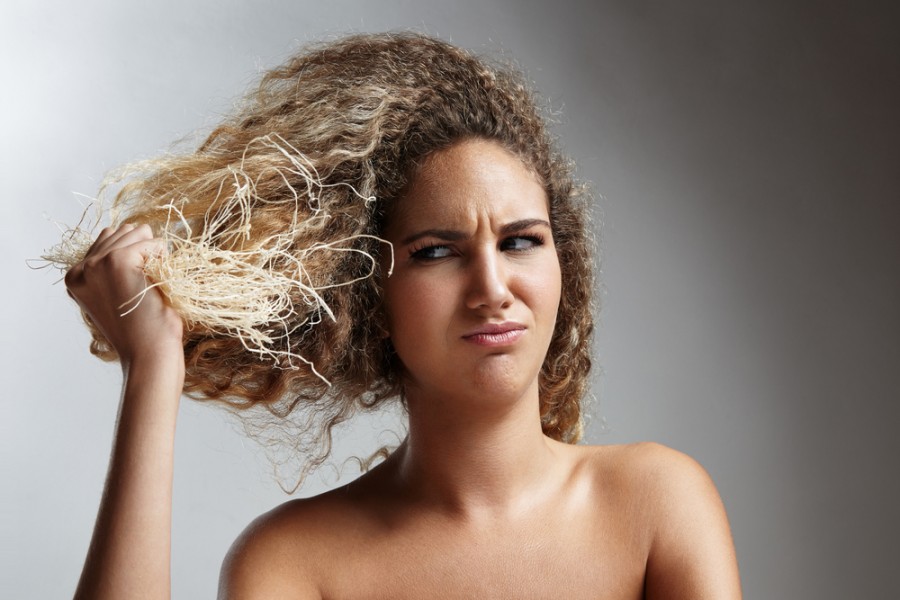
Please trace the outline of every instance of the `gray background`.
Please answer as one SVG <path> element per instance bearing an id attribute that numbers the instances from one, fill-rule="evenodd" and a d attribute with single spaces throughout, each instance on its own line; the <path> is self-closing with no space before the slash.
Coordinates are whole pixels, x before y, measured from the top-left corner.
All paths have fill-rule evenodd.
<path id="1" fill-rule="evenodd" d="M 413 27 L 481 51 L 502 51 L 518 58 L 561 117 L 557 132 L 597 191 L 602 230 L 604 306 L 598 331 L 594 410 L 587 441 L 600 444 L 653 439 L 690 453 L 711 471 L 730 513 L 747 598 L 895 598 L 900 494 L 897 477 L 900 355 L 900 112 L 900 20 L 895 2 L 506 1 L 456 2 L 159 1 L 142 7 L 120 3 L 5 0 L 0 9 L 3 231 L 2 364 L 2 580 L 4 598 L 49 598 L 70 596 L 81 568 L 102 485 L 118 394 L 118 369 L 89 357 L 80 317 L 53 273 L 29 271 L 23 262 L 53 244 L 58 236 L 48 217 L 73 223 L 81 212 L 72 191 L 92 194 L 106 169 L 165 150 L 174 139 L 211 126 L 263 69 L 274 66 L 305 41 L 346 32 Z M 185 400 L 178 428 L 174 524 L 174 591 L 177 598 L 213 596 L 220 562 L 232 539 L 254 516 L 285 499 L 258 453 L 218 411 Z M 382 424 L 364 423 L 343 447 L 346 453 L 365 453 Z M 337 481 L 334 474 L 312 480 L 303 493 L 314 493 Z"/>

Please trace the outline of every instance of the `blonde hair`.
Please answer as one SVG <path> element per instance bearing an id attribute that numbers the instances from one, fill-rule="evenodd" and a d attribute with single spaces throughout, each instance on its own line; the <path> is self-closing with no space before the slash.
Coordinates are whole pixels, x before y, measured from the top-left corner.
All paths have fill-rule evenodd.
<path id="1" fill-rule="evenodd" d="M 539 176 L 547 192 L 551 224 L 562 272 L 563 291 L 555 332 L 539 376 L 541 424 L 547 436 L 574 444 L 582 435 L 581 403 L 591 363 L 589 345 L 593 328 L 591 297 L 593 283 L 586 194 L 574 183 L 570 164 L 556 150 L 527 84 L 517 71 L 496 66 L 448 43 L 418 34 L 392 33 L 352 36 L 306 49 L 266 75 L 241 108 L 213 131 L 194 153 L 157 159 L 125 184 L 114 202 L 130 222 L 150 224 L 158 233 L 172 228 L 172 209 L 178 208 L 177 231 L 188 238 L 205 229 L 216 249 L 253 249 L 278 239 L 280 258 L 270 258 L 264 268 L 303 280 L 306 290 L 315 290 L 321 302 L 310 302 L 300 289 L 293 301 L 308 308 L 283 312 L 278 325 L 291 332 L 288 351 L 268 359 L 235 335 L 196 323 L 185 331 L 186 392 L 195 397 L 222 401 L 239 408 L 263 405 L 274 414 L 300 423 L 307 441 L 308 465 L 320 465 L 330 450 L 332 428 L 362 408 L 372 408 L 400 394 L 402 384 L 384 332 L 381 311 L 382 254 L 388 249 L 379 239 L 389 204 L 401 195 L 418 164 L 431 153 L 466 138 L 492 139 L 517 156 Z M 113 350 L 93 326 L 93 353 L 113 359 Z M 253 190 L 236 201 L 234 192 L 243 186 Z M 290 357 L 305 357 L 312 364 L 298 363 Z M 333 251 L 310 252 L 312 247 Z"/>

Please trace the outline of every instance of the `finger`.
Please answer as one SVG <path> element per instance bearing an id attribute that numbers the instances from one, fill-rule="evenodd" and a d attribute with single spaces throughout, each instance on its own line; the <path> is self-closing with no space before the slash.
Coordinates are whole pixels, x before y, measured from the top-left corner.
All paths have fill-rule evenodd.
<path id="1" fill-rule="evenodd" d="M 137 239 L 144 239 L 154 237 L 149 225 L 135 225 L 132 223 L 125 223 L 117 228 L 102 240 L 98 239 L 94 249 L 88 254 L 91 256 L 102 256 L 114 248 L 132 243 Z"/>
<path id="2" fill-rule="evenodd" d="M 100 280 L 126 282 L 139 275 L 143 281 L 143 272 L 148 258 L 166 251 L 165 241 L 157 238 L 147 237 L 153 235 L 147 226 L 143 232 L 136 228 L 130 229 L 118 237 L 117 241 L 108 247 L 99 249 L 67 272 L 65 279 L 66 286 L 71 291 L 84 286 L 90 281 Z M 109 244 L 111 237 L 104 241 Z"/>
<path id="3" fill-rule="evenodd" d="M 111 236 L 117 231 L 117 228 L 111 227 L 106 227 L 102 229 L 98 236 L 91 245 L 88 249 L 86 256 L 91 254 L 93 252 L 99 247 Z"/>
<path id="4" fill-rule="evenodd" d="M 140 278 L 143 283 L 141 292 L 129 299 L 119 306 L 120 310 L 130 307 L 126 314 L 137 306 L 131 304 L 139 299 L 142 299 L 148 288 L 155 282 L 153 277 L 147 277 L 144 270 L 147 260 L 151 257 L 163 254 L 167 251 L 166 245 L 164 241 L 158 238 L 154 238 L 137 241 L 127 246 L 116 248 L 116 253 L 127 254 L 133 262 L 132 264 L 136 271 L 140 272 Z"/>
<path id="5" fill-rule="evenodd" d="M 165 242 L 158 238 L 128 240 L 128 236 L 124 236 L 116 247 L 111 250 L 102 260 L 115 271 L 125 275 L 132 270 L 140 273 L 143 278 L 148 259 L 164 254 L 167 250 Z"/>
<path id="6" fill-rule="evenodd" d="M 121 236 L 130 231 L 135 227 L 131 224 L 123 224 L 116 228 L 110 227 L 104 228 L 94 243 L 89 250 L 86 256 L 94 257 L 106 253 L 109 249 Z"/>
<path id="7" fill-rule="evenodd" d="M 110 248 L 122 248 L 130 246 L 138 242 L 150 240 L 154 239 L 153 232 L 149 225 L 142 224 L 140 225 L 131 225 L 126 231 L 126 229 L 109 240 Z"/>
<path id="8" fill-rule="evenodd" d="M 141 256 L 144 262 L 149 258 L 161 255 L 167 253 L 167 246 L 164 240 L 158 238 L 142 239 L 130 243 L 126 248 L 138 252 Z"/>

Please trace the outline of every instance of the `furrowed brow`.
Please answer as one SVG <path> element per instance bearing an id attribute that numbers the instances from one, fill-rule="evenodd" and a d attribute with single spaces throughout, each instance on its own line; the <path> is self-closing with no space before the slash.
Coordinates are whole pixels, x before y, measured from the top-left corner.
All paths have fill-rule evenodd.
<path id="1" fill-rule="evenodd" d="M 405 238 L 400 242 L 404 245 L 408 245 L 422 238 L 431 237 L 444 241 L 450 242 L 463 240 L 469 238 L 468 234 L 457 230 L 439 229 L 429 229 L 417 232 Z M 533 227 L 540 226 L 551 228 L 550 222 L 542 219 L 524 219 L 505 224 L 500 229 L 501 235 L 510 235 Z"/>
<path id="2" fill-rule="evenodd" d="M 429 237 L 433 237 L 445 241 L 459 241 L 464 239 L 468 236 L 461 231 L 440 229 L 428 229 L 413 234 L 403 239 L 401 244 L 408 245 L 422 238 Z"/>
<path id="3" fill-rule="evenodd" d="M 548 221 L 540 219 L 526 219 L 504 224 L 500 230 L 501 234 L 508 235 L 515 233 L 537 226 L 543 226 L 549 229 L 551 226 Z"/>

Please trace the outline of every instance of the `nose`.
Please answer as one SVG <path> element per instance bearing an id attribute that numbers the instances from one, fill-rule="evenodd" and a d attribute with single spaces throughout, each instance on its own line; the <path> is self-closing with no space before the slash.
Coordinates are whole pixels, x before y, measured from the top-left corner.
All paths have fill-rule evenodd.
<path id="1" fill-rule="evenodd" d="M 510 288 L 509 274 L 501 254 L 492 248 L 478 253 L 471 257 L 468 266 L 468 289 L 466 295 L 466 306 L 471 309 L 487 308 L 492 309 L 500 309 L 508 307 L 513 301 L 514 297 Z"/>

